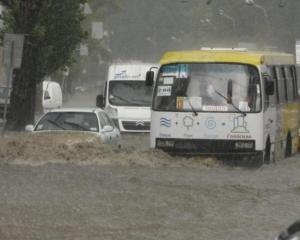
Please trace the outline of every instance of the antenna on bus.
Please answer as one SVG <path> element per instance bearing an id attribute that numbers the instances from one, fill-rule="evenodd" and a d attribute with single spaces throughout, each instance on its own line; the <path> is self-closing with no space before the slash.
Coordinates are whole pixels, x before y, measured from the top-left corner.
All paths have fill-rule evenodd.
<path id="1" fill-rule="evenodd" d="M 206 47 L 202 47 L 201 50 L 203 50 L 210 51 L 208 50 L 215 51 L 248 51 L 248 49 L 246 48 L 214 48 Z"/>

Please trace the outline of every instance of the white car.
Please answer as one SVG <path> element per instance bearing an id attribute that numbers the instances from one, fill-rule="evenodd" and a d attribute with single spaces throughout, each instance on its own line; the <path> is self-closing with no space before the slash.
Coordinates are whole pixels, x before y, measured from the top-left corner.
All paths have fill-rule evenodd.
<path id="1" fill-rule="evenodd" d="M 54 131 L 79 132 L 87 132 L 92 133 L 97 135 L 101 138 L 102 142 L 116 146 L 121 148 L 121 137 L 120 132 L 113 122 L 103 110 L 98 108 L 62 108 L 52 110 L 44 114 L 38 121 L 35 126 L 31 125 L 27 125 L 25 130 L 32 132 L 50 132 Z"/>

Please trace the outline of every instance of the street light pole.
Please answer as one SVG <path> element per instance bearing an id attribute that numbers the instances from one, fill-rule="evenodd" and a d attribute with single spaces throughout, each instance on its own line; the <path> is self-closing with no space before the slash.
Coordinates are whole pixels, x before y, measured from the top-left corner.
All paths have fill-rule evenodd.
<path id="1" fill-rule="evenodd" d="M 234 31 L 236 28 L 236 22 L 233 17 L 232 17 L 225 13 L 226 12 L 222 9 L 219 9 L 219 15 L 222 16 L 231 21 Z"/>
<path id="2" fill-rule="evenodd" d="M 266 9 L 262 6 L 258 4 L 255 3 L 254 0 L 245 0 L 245 3 L 248 5 L 253 6 L 262 10 L 265 18 L 268 23 L 268 15 Z"/>
<path id="3" fill-rule="evenodd" d="M 202 24 L 206 24 L 211 26 L 215 34 L 216 34 L 217 30 L 216 26 L 213 24 L 209 18 L 205 18 L 207 19 L 201 19 L 200 21 Z"/>
<path id="4" fill-rule="evenodd" d="M 278 7 L 282 8 L 285 7 L 286 3 L 285 0 L 279 0 Z"/>
<path id="5" fill-rule="evenodd" d="M 270 37 L 271 26 L 271 22 L 269 21 L 268 14 L 266 10 L 263 6 L 260 5 L 255 3 L 254 0 L 245 0 L 245 2 L 247 5 L 255 7 L 263 11 L 263 13 L 265 21 L 265 25 L 266 25 L 265 27 L 267 28 L 265 32 L 264 30 L 264 35 L 266 39 L 269 39 Z"/>

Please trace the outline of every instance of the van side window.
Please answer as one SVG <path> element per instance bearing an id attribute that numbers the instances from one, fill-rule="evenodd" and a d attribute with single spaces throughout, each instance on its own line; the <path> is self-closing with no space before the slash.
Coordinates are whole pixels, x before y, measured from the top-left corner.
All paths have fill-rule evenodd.
<path id="1" fill-rule="evenodd" d="M 295 99 L 294 92 L 294 82 L 293 77 L 291 73 L 290 68 L 289 66 L 285 66 L 284 69 L 286 85 L 287 95 L 287 101 L 290 102 L 294 100 Z"/>
<path id="2" fill-rule="evenodd" d="M 285 103 L 286 101 L 286 92 L 285 79 L 284 75 L 283 68 L 279 66 L 276 66 L 276 71 L 277 81 L 278 91 L 279 99 L 279 103 Z"/>
<path id="3" fill-rule="evenodd" d="M 44 93 L 44 100 L 48 100 L 51 99 L 50 95 L 48 90 L 47 89 Z"/>

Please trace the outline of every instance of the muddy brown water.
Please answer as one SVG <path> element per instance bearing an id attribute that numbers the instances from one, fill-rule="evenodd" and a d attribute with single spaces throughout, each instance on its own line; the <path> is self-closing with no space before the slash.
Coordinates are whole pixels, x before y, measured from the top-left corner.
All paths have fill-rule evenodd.
<path id="1" fill-rule="evenodd" d="M 28 134 L 1 138 L 0 157 L 0 239 L 179 239 L 238 239 L 273 239 L 283 228 L 300 217 L 300 159 L 299 155 L 254 169 L 237 166 L 231 167 L 213 159 L 172 157 L 162 152 L 146 149 L 147 137 L 126 136 L 127 146 L 122 150 L 114 150 L 90 138 L 83 145 L 81 136 L 68 140 L 69 136 L 60 137 L 54 141 L 45 137 L 28 138 Z"/>

